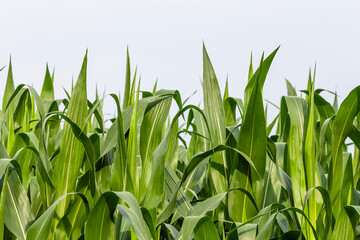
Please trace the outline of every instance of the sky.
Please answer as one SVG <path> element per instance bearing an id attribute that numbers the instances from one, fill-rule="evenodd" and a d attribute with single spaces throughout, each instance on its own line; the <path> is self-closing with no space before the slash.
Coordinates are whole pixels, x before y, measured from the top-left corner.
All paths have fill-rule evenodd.
<path id="1" fill-rule="evenodd" d="M 255 0 L 233 1 L 229 0 L 217 1 L 208 0 L 174 1 L 157 0 L 145 1 L 12 1 L 4 0 L 0 5 L 0 68 L 8 64 L 11 54 L 15 84 L 25 83 L 32 85 L 40 92 L 45 73 L 46 62 L 55 72 L 54 86 L 56 98 L 65 97 L 63 88 L 70 90 L 72 78 L 77 79 L 86 49 L 88 49 L 88 96 L 94 100 L 96 85 L 101 93 L 104 89 L 107 94 L 123 92 L 125 76 L 126 48 L 129 47 L 132 73 L 137 65 L 142 90 L 151 90 L 157 78 L 159 89 L 178 89 L 184 99 L 196 92 L 189 102 L 199 104 L 202 99 L 201 85 L 202 71 L 202 45 L 204 41 L 215 70 L 222 92 L 228 77 L 231 97 L 242 97 L 246 85 L 250 55 L 253 54 L 254 66 L 258 66 L 262 53 L 269 54 L 280 45 L 281 46 L 270 69 L 263 91 L 264 98 L 279 106 L 281 96 L 286 94 L 285 77 L 299 90 L 306 88 L 309 69 L 316 65 L 316 87 L 338 92 L 341 102 L 354 87 L 360 84 L 359 66 L 360 40 L 360 2 L 355 0 L 329 1 L 311 1 Z M 0 95 L 4 92 L 7 68 L 0 73 Z M 115 104 L 107 99 L 104 110 L 108 113 L 115 113 Z M 331 94 L 324 94 L 325 98 L 332 99 Z"/>

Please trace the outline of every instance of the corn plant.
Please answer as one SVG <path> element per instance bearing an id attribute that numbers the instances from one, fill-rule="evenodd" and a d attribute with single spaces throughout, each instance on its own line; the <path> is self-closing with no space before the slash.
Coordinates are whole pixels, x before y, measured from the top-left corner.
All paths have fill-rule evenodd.
<path id="1" fill-rule="evenodd" d="M 117 94 L 97 94 L 93 102 L 87 98 L 87 52 L 78 77 L 70 92 L 65 91 L 67 98 L 55 99 L 53 83 L 56 79 L 47 67 L 41 92 L 26 84 L 15 85 L 11 62 L 0 70 L 1 75 L 8 69 L 0 114 L 0 239 L 230 239 L 360 239 L 359 225 L 360 133 L 360 86 L 355 88 L 339 105 L 337 94 L 327 90 L 315 88 L 316 67 L 310 72 L 306 89 L 298 91 L 286 79 L 287 95 L 280 98 L 277 117 L 268 119 L 267 105 L 262 95 L 267 74 L 279 48 L 267 56 L 263 54 L 258 67 L 254 69 L 251 57 L 247 82 L 242 98 L 230 96 L 228 80 L 222 93 L 208 53 L 203 45 L 203 104 L 198 106 L 187 103 L 177 90 L 157 90 L 156 82 L 152 91 L 141 90 L 141 79 L 131 69 L 129 51 L 127 51 L 126 73 L 122 102 Z M 103 112 L 104 98 L 112 99 L 117 114 L 108 118 Z M 333 103 L 328 102 L 323 96 L 326 91 L 334 95 Z M 170 108 L 176 109 L 176 116 L 170 117 Z"/>

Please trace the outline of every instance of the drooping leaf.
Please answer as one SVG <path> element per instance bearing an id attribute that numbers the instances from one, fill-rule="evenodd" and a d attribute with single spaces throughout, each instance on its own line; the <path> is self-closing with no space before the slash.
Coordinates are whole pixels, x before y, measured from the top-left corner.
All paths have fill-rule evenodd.
<path id="1" fill-rule="evenodd" d="M 88 209 L 86 197 L 84 195 L 77 193 L 69 193 L 58 198 L 37 220 L 33 223 L 32 224 L 28 230 L 26 237 L 26 239 L 30 240 L 33 239 L 48 239 L 50 235 L 51 229 L 51 225 L 53 221 L 56 208 L 57 205 L 68 196 L 71 195 L 75 194 L 81 197 Z"/>
<path id="2" fill-rule="evenodd" d="M 181 230 L 181 238 L 185 240 L 196 239 L 207 239 L 220 240 L 218 233 L 215 226 L 210 217 L 206 216 L 189 216 L 191 217 L 186 217 L 184 220 L 183 226 Z"/>
<path id="3" fill-rule="evenodd" d="M 144 219 L 140 208 L 135 198 L 131 193 L 127 192 L 107 192 L 101 195 L 101 196 L 92 210 L 88 218 L 85 229 L 85 239 L 114 239 L 114 229 L 115 225 L 112 221 L 112 216 L 116 208 L 120 212 L 122 216 L 128 220 L 132 226 L 135 234 L 137 238 L 142 239 L 151 239 L 151 235 L 149 230 Z M 123 200 L 129 207 L 118 204 L 118 200 Z"/>

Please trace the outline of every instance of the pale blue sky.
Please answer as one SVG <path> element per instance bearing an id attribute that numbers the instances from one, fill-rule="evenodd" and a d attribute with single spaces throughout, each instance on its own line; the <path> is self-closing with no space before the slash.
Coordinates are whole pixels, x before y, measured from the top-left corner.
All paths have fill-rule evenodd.
<path id="1" fill-rule="evenodd" d="M 251 51 L 257 65 L 262 52 L 269 53 L 279 45 L 281 45 L 265 84 L 264 97 L 279 105 L 281 95 L 286 94 L 285 76 L 299 89 L 305 88 L 309 69 L 317 61 L 317 73 L 316 86 L 338 92 L 343 99 L 360 81 L 358 71 L 360 64 L 360 2 L 347 0 L 343 1 L 207 1 L 203 0 L 183 1 L 60 1 L 6 1 L 1 2 L 0 13 L 0 67 L 8 64 L 10 54 L 12 55 L 15 84 L 25 83 L 32 84 L 40 91 L 47 61 L 51 68 L 55 67 L 55 77 L 56 97 L 64 97 L 62 86 L 69 90 L 72 77 L 77 78 L 85 50 L 89 48 L 88 77 L 88 95 L 94 97 L 96 82 L 100 90 L 106 89 L 107 93 L 116 93 L 123 90 L 125 71 L 126 45 L 130 47 L 132 70 L 137 66 L 142 78 L 142 90 L 150 90 L 158 77 L 158 88 L 179 89 L 185 98 L 198 89 L 191 102 L 196 104 L 201 101 L 202 53 L 202 41 L 204 41 L 217 74 L 221 89 L 224 88 L 226 76 L 229 76 L 230 96 L 242 97 L 246 82 Z M 0 94 L 3 93 L 7 70 L 0 72 Z M 113 113 L 113 105 L 109 105 L 105 111 Z"/>

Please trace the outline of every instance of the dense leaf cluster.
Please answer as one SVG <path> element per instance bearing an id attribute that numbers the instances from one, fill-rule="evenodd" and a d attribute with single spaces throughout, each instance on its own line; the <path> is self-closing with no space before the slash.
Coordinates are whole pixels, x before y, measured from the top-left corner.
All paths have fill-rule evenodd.
<path id="1" fill-rule="evenodd" d="M 129 52 L 127 58 L 124 97 L 122 103 L 117 95 L 99 96 L 92 102 L 87 99 L 86 79 L 87 53 L 75 85 L 65 99 L 55 99 L 53 86 L 54 76 L 47 70 L 40 95 L 33 87 L 23 84 L 15 88 L 10 60 L 0 117 L 0 239 L 230 239 L 353 239 L 359 237 L 360 126 L 360 87 L 354 88 L 338 108 L 336 92 L 333 105 L 323 98 L 324 89 L 315 89 L 315 74 L 309 74 L 307 89 L 299 92 L 286 80 L 288 95 L 282 97 L 277 115 L 271 122 L 267 118 L 267 108 L 263 99 L 263 88 L 266 77 L 278 49 L 262 60 L 255 72 L 251 61 L 248 80 L 243 99 L 229 96 L 227 84 L 222 95 L 212 64 L 204 46 L 203 51 L 203 107 L 187 104 L 176 90 L 157 90 L 155 85 L 152 92 L 140 91 L 140 80 L 135 73 L 131 74 Z M 102 109 L 105 96 L 113 99 L 118 113 L 112 118 L 105 119 Z M 179 110 L 171 119 L 169 113 L 172 104 Z"/>

